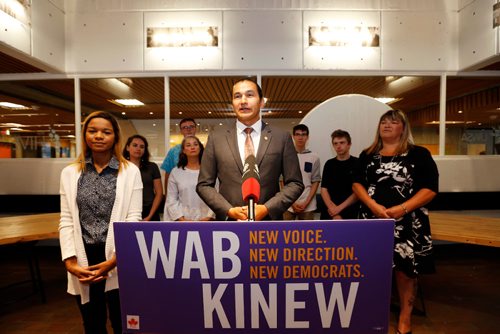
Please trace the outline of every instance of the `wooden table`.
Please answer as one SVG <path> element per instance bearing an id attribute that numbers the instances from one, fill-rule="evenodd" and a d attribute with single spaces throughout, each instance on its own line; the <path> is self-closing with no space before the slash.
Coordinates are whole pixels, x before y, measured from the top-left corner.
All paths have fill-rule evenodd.
<path id="1" fill-rule="evenodd" d="M 433 239 L 498 247 L 500 247 L 500 211 L 472 211 L 430 211 L 430 219 Z M 58 226 L 60 217 L 60 213 L 46 213 L 21 216 L 4 217 L 0 218 L 0 245 L 24 242 L 58 238 Z"/>
<path id="2" fill-rule="evenodd" d="M 432 237 L 435 240 L 442 240 L 456 242 L 489 246 L 500 247 L 500 211 L 493 210 L 489 211 L 471 210 L 469 211 L 454 211 L 444 212 L 446 211 L 429 212 L 430 218 Z"/>
<path id="3" fill-rule="evenodd" d="M 16 282 L 0 289 L 7 289 L 13 286 L 29 283 L 33 284 L 33 293 L 40 291 L 42 303 L 45 303 L 46 299 L 44 288 L 39 266 L 37 254 L 34 246 L 39 240 L 54 239 L 58 239 L 58 229 L 60 213 L 49 213 L 45 214 L 38 214 L 18 216 L 0 217 L 0 245 L 15 245 L 20 247 L 20 251 L 26 252 L 27 256 L 28 267 L 30 272 L 30 279 L 24 281 Z"/>
<path id="4" fill-rule="evenodd" d="M 58 229 L 60 213 L 46 213 L 44 214 L 39 214 L 4 217 L 0 218 L 0 245 L 11 244 L 22 242 L 35 241 L 49 239 L 57 239 L 59 234 Z"/>

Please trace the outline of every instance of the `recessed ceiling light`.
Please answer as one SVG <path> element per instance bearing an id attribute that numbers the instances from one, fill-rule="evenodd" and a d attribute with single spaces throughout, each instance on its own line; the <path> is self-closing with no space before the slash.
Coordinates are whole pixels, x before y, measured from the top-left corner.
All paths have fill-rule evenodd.
<path id="1" fill-rule="evenodd" d="M 22 127 L 23 125 L 19 123 L 16 123 L 11 122 L 7 123 L 0 123 L 0 126 L 5 127 Z"/>
<path id="2" fill-rule="evenodd" d="M 476 123 L 476 121 L 445 121 L 445 124 L 472 124 Z M 440 122 L 435 120 L 434 121 L 430 121 L 425 123 L 425 124 L 432 125 L 436 125 L 440 124 Z M 481 123 L 477 123 L 480 125 L 481 125 Z"/>
<path id="3" fill-rule="evenodd" d="M 136 99 L 110 99 L 108 101 L 122 107 L 136 107 L 143 106 L 144 104 L 144 103 Z"/>
<path id="4" fill-rule="evenodd" d="M 125 115 L 126 115 L 126 112 L 123 112 L 120 114 Z"/>
<path id="5" fill-rule="evenodd" d="M 397 99 L 398 101 L 398 99 L 391 97 L 377 97 L 379 98 L 374 98 L 378 101 L 383 103 L 388 104 L 395 102 Z"/>
<path id="6" fill-rule="evenodd" d="M 0 102 L 0 107 L 5 109 L 16 110 L 22 110 L 31 109 L 31 108 L 26 106 L 9 102 Z"/>
<path id="7" fill-rule="evenodd" d="M 464 112 L 462 110 L 458 110 L 458 113 L 461 114 Z"/>
<path id="8" fill-rule="evenodd" d="M 153 115 L 153 112 L 148 113 L 151 115 Z"/>

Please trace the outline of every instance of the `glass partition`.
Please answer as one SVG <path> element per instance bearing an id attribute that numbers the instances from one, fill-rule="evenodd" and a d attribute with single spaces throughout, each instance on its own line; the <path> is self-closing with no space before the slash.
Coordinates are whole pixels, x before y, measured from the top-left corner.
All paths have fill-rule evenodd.
<path id="1" fill-rule="evenodd" d="M 123 77 L 117 78 L 81 79 L 82 123 L 90 113 L 97 110 L 110 112 L 118 119 L 123 135 L 123 145 L 129 136 L 136 134 L 140 134 L 148 140 L 149 148 L 152 157 L 161 157 L 165 155 L 164 109 L 164 77 L 144 78 L 134 78 Z"/>
<path id="2" fill-rule="evenodd" d="M 448 77 L 447 82 L 446 125 L 446 155 L 500 155 L 500 77 Z"/>
<path id="3" fill-rule="evenodd" d="M 170 142 L 165 145 L 165 102 L 163 77 L 142 78 L 126 77 L 81 79 L 81 100 L 82 122 L 93 110 L 106 110 L 118 118 L 124 133 L 124 139 L 133 134 L 138 133 L 148 138 L 152 157 L 162 160 L 169 148 L 181 142 L 179 123 L 182 118 L 194 118 L 198 126 L 197 135 L 205 144 L 209 131 L 234 120 L 231 102 L 231 91 L 233 83 L 244 76 L 223 76 L 173 77 L 169 78 L 169 123 Z M 392 98 L 387 104 L 388 108 L 401 109 L 408 115 L 416 144 L 427 147 L 434 155 L 439 153 L 439 118 L 440 76 L 298 76 L 262 76 L 261 81 L 266 104 L 262 113 L 264 121 L 287 130 L 297 124 L 316 106 L 333 97 L 344 94 L 361 94 L 377 98 Z M 44 80 L 0 81 L 0 126 L 0 158 L 38 157 L 43 158 L 72 157 L 76 156 L 74 113 L 74 79 L 49 79 Z M 446 119 L 446 140 L 445 153 L 449 155 L 458 154 L 467 155 L 500 154 L 500 81 L 498 77 L 478 77 L 448 76 L 447 80 Z M 135 105 L 129 105 L 132 99 L 137 100 Z"/>
<path id="4" fill-rule="evenodd" d="M 0 158 L 46 158 L 75 157 L 74 98 L 74 82 L 70 79 L 63 80 L 40 80 L 0 82 Z"/>
<path id="5" fill-rule="evenodd" d="M 400 109 L 406 113 L 410 121 L 416 144 L 427 147 L 434 154 L 438 154 L 439 148 L 439 128 L 433 124 L 434 116 L 439 114 L 439 76 L 351 76 L 347 77 L 337 76 L 298 76 L 294 77 L 272 76 L 262 78 L 263 89 L 268 101 L 264 110 L 264 119 L 279 124 L 287 125 L 288 131 L 315 107 L 329 99 L 343 94 L 361 94 L 375 98 L 382 102 L 387 104 L 387 108 Z M 289 119 L 288 123 L 284 122 L 285 117 Z"/>

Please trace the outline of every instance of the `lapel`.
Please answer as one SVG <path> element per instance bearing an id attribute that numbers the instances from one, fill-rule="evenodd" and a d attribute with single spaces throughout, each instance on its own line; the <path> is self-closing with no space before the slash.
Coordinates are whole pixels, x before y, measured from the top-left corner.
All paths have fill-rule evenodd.
<path id="1" fill-rule="evenodd" d="M 263 122 L 262 123 L 262 127 L 260 140 L 259 145 L 257 152 L 256 163 L 260 166 L 262 160 L 268 148 L 271 141 L 272 135 L 272 130 L 270 126 Z"/>
<path id="2" fill-rule="evenodd" d="M 238 145 L 236 129 L 236 126 L 234 122 L 233 125 L 228 127 L 225 134 L 226 138 L 226 141 L 230 151 L 238 167 L 241 174 L 243 173 L 243 166 L 239 152 Z M 219 148 L 223 150 L 226 148 Z"/>

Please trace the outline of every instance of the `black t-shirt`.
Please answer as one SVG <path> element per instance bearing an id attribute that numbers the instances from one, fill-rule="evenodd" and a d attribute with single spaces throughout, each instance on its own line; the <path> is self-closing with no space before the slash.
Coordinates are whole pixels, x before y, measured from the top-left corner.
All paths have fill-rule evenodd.
<path id="1" fill-rule="evenodd" d="M 351 156 L 346 160 L 338 160 L 337 158 L 333 158 L 327 161 L 324 165 L 321 186 L 322 188 L 326 188 L 333 202 L 338 205 L 345 201 L 352 193 L 352 183 L 354 171 L 358 162 L 358 158 Z"/>
<path id="2" fill-rule="evenodd" d="M 143 182 L 143 206 L 148 206 L 152 205 L 155 196 L 154 189 L 154 179 L 160 179 L 161 175 L 158 167 L 155 163 L 151 162 L 147 162 L 142 165 L 140 169 L 142 182 Z"/>

